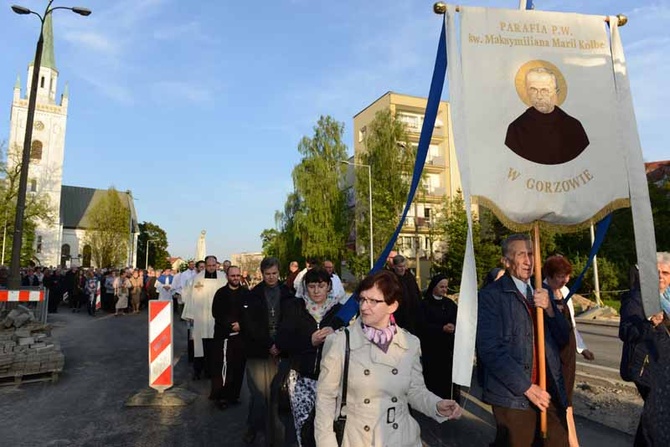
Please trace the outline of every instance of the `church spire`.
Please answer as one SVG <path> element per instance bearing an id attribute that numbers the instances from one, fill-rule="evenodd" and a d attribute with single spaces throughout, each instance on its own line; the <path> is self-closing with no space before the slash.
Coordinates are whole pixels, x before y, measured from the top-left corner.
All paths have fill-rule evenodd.
<path id="1" fill-rule="evenodd" d="M 51 14 L 47 14 L 43 27 L 43 42 L 42 57 L 40 67 L 47 68 L 54 70 L 58 70 L 56 68 L 54 50 L 53 27 Z"/>

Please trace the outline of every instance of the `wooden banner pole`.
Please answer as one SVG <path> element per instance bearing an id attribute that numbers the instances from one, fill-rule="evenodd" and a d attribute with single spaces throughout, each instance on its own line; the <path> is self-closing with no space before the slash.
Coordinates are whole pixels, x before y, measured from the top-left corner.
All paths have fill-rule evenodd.
<path id="1" fill-rule="evenodd" d="M 539 381 L 539 385 L 542 390 L 546 391 L 546 364 L 545 345 L 544 322 L 544 309 L 537 307 L 536 309 L 537 335 L 536 339 L 538 364 Z M 540 246 L 540 235 L 539 222 L 534 222 L 533 239 L 534 278 L 534 286 L 535 290 L 541 290 L 542 286 L 542 277 L 541 266 L 542 260 Z M 547 438 L 547 414 L 545 410 L 541 412 L 540 429 L 543 440 Z"/>

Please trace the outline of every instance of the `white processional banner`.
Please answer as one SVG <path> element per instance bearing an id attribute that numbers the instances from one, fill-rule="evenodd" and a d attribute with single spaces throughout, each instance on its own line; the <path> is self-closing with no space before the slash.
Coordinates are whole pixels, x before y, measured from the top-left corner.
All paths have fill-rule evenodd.
<path id="1" fill-rule="evenodd" d="M 520 231 L 529 229 L 534 221 L 562 230 L 577 229 L 601 218 L 613 210 L 631 205 L 645 311 L 648 316 L 660 311 L 656 278 L 654 230 L 642 157 L 618 27 L 612 22 L 610 36 L 603 17 L 538 11 L 503 10 L 463 7 L 448 5 L 446 16 L 450 102 L 452 106 L 453 135 L 466 205 L 475 200 L 492 210 L 510 228 Z M 462 275 L 455 339 L 454 357 L 463 360 L 454 364 L 453 381 L 469 387 L 474 356 L 477 325 L 477 281 L 470 225 Z M 457 36 L 456 15 L 460 15 L 460 40 Z"/>
<path id="2" fill-rule="evenodd" d="M 561 13 L 475 8 L 461 8 L 461 48 L 463 112 L 468 119 L 464 122 L 468 145 L 471 192 L 474 200 L 493 210 L 506 225 L 517 230 L 527 229 L 536 219 L 545 224 L 577 227 L 599 219 L 614 209 L 629 206 L 627 174 L 621 139 L 617 135 L 616 96 L 608 32 L 603 17 Z"/>

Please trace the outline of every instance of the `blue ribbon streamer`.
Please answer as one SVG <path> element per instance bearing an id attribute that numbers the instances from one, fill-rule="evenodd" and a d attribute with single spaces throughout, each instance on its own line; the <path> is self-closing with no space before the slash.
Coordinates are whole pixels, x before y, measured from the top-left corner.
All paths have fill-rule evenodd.
<path id="1" fill-rule="evenodd" d="M 387 259 L 395 244 L 413 200 L 417 189 L 419 185 L 435 123 L 445 81 L 447 66 L 446 41 L 446 28 L 443 22 L 431 84 L 424 119 L 417 150 L 417 154 L 410 189 L 404 210 L 395 231 L 377 260 L 369 274 L 379 271 L 385 266 Z M 336 316 L 346 324 L 355 316 L 358 310 L 357 301 L 353 295 L 343 306 Z"/>
<path id="2" fill-rule="evenodd" d="M 597 254 L 604 240 L 612 219 L 612 214 L 609 214 L 596 224 L 595 238 L 589 254 L 589 257 L 584 268 L 571 287 L 568 295 L 565 300 L 569 300 L 580 287 L 586 273 L 591 266 L 595 257 Z"/>

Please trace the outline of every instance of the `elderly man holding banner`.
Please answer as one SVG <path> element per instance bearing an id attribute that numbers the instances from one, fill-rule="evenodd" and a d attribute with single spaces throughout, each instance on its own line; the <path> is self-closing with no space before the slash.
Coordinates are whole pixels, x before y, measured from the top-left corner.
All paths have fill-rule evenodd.
<path id="1" fill-rule="evenodd" d="M 529 446 L 538 441 L 541 410 L 547 412 L 548 429 L 551 435 L 544 446 L 568 446 L 568 433 L 565 412 L 567 400 L 561 367 L 560 348 L 568 343 L 570 329 L 562 314 L 558 310 L 545 289 L 541 288 L 533 290 L 530 281 L 534 268 L 534 254 L 529 236 L 516 234 L 507 238 L 501 246 L 506 273 L 501 279 L 480 290 L 479 298 L 477 348 L 483 380 L 483 400 L 492 405 L 497 428 L 494 446 Z M 546 316 L 544 320 L 544 344 L 548 378 L 546 391 L 539 386 L 539 364 L 535 348 L 537 328 L 535 313 L 538 308 L 544 309 Z"/>

